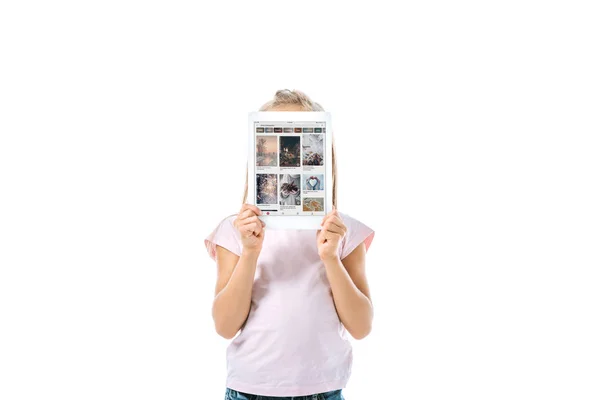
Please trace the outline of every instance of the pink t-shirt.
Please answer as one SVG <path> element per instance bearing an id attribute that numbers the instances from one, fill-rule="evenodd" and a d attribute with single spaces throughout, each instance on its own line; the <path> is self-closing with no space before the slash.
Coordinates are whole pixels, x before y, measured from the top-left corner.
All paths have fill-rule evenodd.
<path id="1" fill-rule="evenodd" d="M 227 349 L 227 386 L 237 391 L 266 396 L 300 396 L 330 391 L 344 388 L 350 376 L 352 364 L 352 350 L 346 331 L 337 314 L 324 265 L 318 254 L 315 230 L 266 230 L 262 249 L 258 259 L 252 293 L 251 307 L 247 321 Z M 211 258 L 215 259 L 217 244 L 237 255 L 241 255 L 242 245 L 239 234 L 232 223 L 237 216 L 233 215 L 224 219 L 204 241 Z M 348 231 L 339 248 L 339 253 L 342 260 L 362 242 L 369 248 L 374 236 L 374 230 L 346 214 L 339 212 Z"/>

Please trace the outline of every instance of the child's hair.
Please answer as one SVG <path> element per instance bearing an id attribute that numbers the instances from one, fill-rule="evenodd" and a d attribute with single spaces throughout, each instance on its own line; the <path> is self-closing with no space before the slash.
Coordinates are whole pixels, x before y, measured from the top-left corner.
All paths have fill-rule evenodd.
<path id="1" fill-rule="evenodd" d="M 310 99 L 306 94 L 301 91 L 297 90 L 282 89 L 276 91 L 274 98 L 263 105 L 258 111 L 269 111 L 275 109 L 279 106 L 286 105 L 297 105 L 301 106 L 303 111 L 324 111 L 324 108 L 318 103 Z M 335 158 L 335 148 L 333 134 L 332 132 L 332 200 L 333 204 L 337 209 L 337 189 L 336 182 L 337 172 Z M 248 190 L 248 168 L 246 168 L 246 181 L 242 203 L 247 202 Z"/>
<path id="2" fill-rule="evenodd" d="M 276 92 L 273 99 L 264 104 L 258 111 L 268 111 L 283 105 L 301 105 L 304 111 L 324 111 L 323 107 L 318 103 L 311 100 L 306 94 L 298 90 L 283 89 Z"/>

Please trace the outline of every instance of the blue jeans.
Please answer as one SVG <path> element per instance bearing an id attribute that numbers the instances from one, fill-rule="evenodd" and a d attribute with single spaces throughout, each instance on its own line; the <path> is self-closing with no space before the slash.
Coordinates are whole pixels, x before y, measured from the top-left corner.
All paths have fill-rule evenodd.
<path id="1" fill-rule="evenodd" d="M 341 389 L 328 392 L 314 394 L 310 395 L 289 397 L 278 397 L 258 395 L 250 394 L 241 392 L 228 388 L 227 387 L 225 396 L 225 400 L 344 400 Z"/>

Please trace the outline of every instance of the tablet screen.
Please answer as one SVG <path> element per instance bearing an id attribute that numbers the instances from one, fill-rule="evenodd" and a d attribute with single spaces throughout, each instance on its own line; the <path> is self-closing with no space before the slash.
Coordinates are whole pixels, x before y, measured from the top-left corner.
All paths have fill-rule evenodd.
<path id="1" fill-rule="evenodd" d="M 325 172 L 325 163 L 330 161 L 325 159 L 325 138 L 326 122 L 301 121 L 277 122 L 254 122 L 254 138 L 256 162 L 256 206 L 262 210 L 264 215 L 292 215 L 296 216 L 309 215 L 325 215 L 326 196 L 325 185 L 329 184 Z"/>

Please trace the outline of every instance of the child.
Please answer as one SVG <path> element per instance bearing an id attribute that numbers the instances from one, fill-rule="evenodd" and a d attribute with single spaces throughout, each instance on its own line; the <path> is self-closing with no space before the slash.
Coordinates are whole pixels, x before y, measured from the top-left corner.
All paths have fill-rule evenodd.
<path id="1" fill-rule="evenodd" d="M 218 270 L 213 312 L 216 330 L 223 337 L 230 339 L 240 332 L 227 348 L 227 363 L 226 400 L 261 400 L 280 399 L 343 400 L 342 390 L 350 377 L 352 362 L 352 349 L 345 332 L 360 340 L 370 332 L 373 312 L 365 270 L 365 255 L 374 237 L 373 229 L 336 209 L 335 157 L 333 152 L 333 210 L 323 218 L 320 230 L 265 230 L 265 223 L 258 218 L 262 212 L 255 206 L 244 203 L 238 213 L 225 218 L 204 241 L 210 257 L 216 261 Z M 260 111 L 323 111 L 322 107 L 299 91 L 279 90 L 274 99 L 263 106 Z M 247 184 L 243 204 L 247 196 Z"/>

